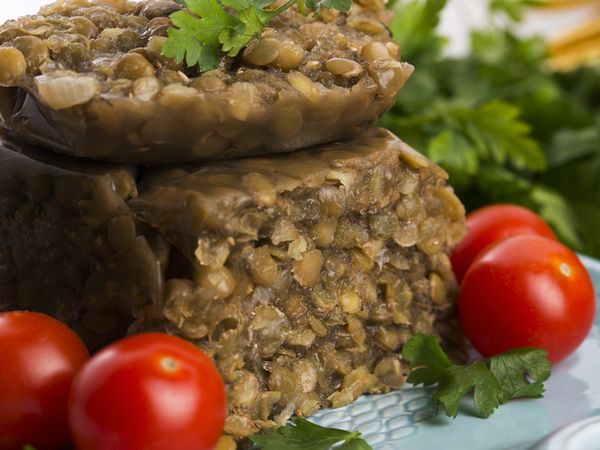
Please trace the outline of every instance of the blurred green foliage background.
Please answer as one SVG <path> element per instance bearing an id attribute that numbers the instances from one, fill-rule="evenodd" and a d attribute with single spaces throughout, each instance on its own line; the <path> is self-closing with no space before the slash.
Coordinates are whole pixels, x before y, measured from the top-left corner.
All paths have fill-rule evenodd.
<path id="1" fill-rule="evenodd" d="M 392 7 L 396 12 L 390 28 L 399 44 L 402 58 L 417 67 L 415 73 L 398 95 L 395 106 L 382 118 L 381 124 L 449 171 L 451 183 L 469 210 L 491 203 L 506 202 L 524 205 L 537 212 L 550 224 L 565 243 L 578 251 L 600 258 L 600 66 L 581 68 L 569 73 L 553 72 L 548 65 L 546 44 L 541 37 L 520 38 L 514 30 L 527 7 L 539 4 L 544 0 L 476 0 L 488 2 L 491 20 L 470 33 L 470 53 L 461 59 L 444 56 L 446 41 L 438 32 L 440 14 L 446 6 L 446 0 L 398 0 Z"/>

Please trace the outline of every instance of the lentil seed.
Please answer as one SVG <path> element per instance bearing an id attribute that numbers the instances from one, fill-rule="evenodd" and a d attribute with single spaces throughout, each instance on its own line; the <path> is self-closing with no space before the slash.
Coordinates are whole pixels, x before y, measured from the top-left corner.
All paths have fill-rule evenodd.
<path id="1" fill-rule="evenodd" d="M 263 66 L 267 65 L 275 60 L 279 57 L 280 49 L 280 44 L 279 40 L 272 38 L 267 38 L 259 41 L 254 46 L 250 46 L 246 48 L 243 54 L 244 59 L 247 63 L 259 66 Z"/>
<path id="2" fill-rule="evenodd" d="M 15 48 L 7 47 L 2 47 L 0 50 L 0 85 L 11 86 L 18 81 L 18 79 L 24 75 L 27 69 L 27 62 L 22 52 Z"/>
<path id="3" fill-rule="evenodd" d="M 130 54 L 123 55 L 118 62 L 115 68 L 115 75 L 120 78 L 125 78 L 133 80 L 154 75 L 154 69 L 147 59 L 136 53 L 128 53 Z"/>
<path id="4" fill-rule="evenodd" d="M 354 61 L 348 59 L 340 58 L 333 58 L 326 61 L 325 66 L 327 70 L 336 75 L 342 76 L 346 78 L 351 78 L 360 76 L 363 70 L 361 65 Z"/>

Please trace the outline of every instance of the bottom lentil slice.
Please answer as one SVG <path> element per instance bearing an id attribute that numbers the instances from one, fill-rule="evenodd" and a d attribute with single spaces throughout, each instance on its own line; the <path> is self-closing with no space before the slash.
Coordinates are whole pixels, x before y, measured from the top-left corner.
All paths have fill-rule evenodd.
<path id="1" fill-rule="evenodd" d="M 144 169 L 79 161 L 6 145 L 0 146 L 0 293 L 0 310 L 31 309 L 53 314 L 73 326 L 93 349 L 128 332 L 166 331 L 194 342 L 214 359 L 227 385 L 230 412 L 224 432 L 236 439 L 278 427 L 293 415 L 308 416 L 321 408 L 348 404 L 364 393 L 381 393 L 402 387 L 408 368 L 400 356 L 402 344 L 417 331 L 436 335 L 459 356 L 464 349 L 454 313 L 455 282 L 448 255 L 465 231 L 464 208 L 448 186 L 446 173 L 385 130 L 371 129 L 357 139 L 281 156 L 224 161 L 208 165 Z M 229 448 L 233 441 L 227 437 L 220 445 Z"/>
<path id="2" fill-rule="evenodd" d="M 292 415 L 308 416 L 320 408 L 344 406 L 364 393 L 382 393 L 402 386 L 408 369 L 399 355 L 403 343 L 416 332 L 445 336 L 454 349 L 460 350 L 461 337 L 454 319 L 453 298 L 457 287 L 447 255 L 465 232 L 464 208 L 447 185 L 447 174 L 387 131 L 373 128 L 359 138 L 288 155 L 225 161 L 207 165 L 148 170 L 140 186 L 140 196 L 128 202 L 136 216 L 164 236 L 179 252 L 177 275 L 167 278 L 163 302 L 158 308 L 164 318 L 147 320 L 142 311 L 133 330 L 159 328 L 197 342 L 216 362 L 228 386 L 230 414 L 224 431 L 238 438 L 282 425 Z M 149 314 L 156 316 L 157 306 L 152 307 Z"/>
<path id="3" fill-rule="evenodd" d="M 135 311 L 147 303 L 159 302 L 164 282 L 154 253 L 145 237 L 136 231 L 136 220 L 126 202 L 137 193 L 135 179 L 137 170 L 132 167 L 78 161 L 68 157 L 60 157 L 30 148 L 22 148 L 0 141 L 0 311 L 20 309 L 44 312 L 59 318 L 77 331 L 91 349 L 95 349 L 125 334 Z"/>

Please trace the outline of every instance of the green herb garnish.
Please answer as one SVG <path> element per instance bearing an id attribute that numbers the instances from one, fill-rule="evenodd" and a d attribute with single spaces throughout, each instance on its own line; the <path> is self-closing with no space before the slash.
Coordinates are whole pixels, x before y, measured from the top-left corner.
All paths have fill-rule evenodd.
<path id="1" fill-rule="evenodd" d="M 507 351 L 488 360 L 478 360 L 465 365 L 456 365 L 451 362 L 435 339 L 430 335 L 418 334 L 409 339 L 403 346 L 402 356 L 409 362 L 411 371 L 406 382 L 414 384 L 432 385 L 437 384 L 437 388 L 431 397 L 443 406 L 447 415 L 451 417 L 457 417 L 460 399 L 473 391 L 475 407 L 483 417 L 489 417 L 497 407 L 511 399 L 520 397 L 539 398 L 544 393 L 543 382 L 549 378 L 551 371 L 551 365 L 544 350 L 532 348 L 519 349 Z"/>
<path id="2" fill-rule="evenodd" d="M 416 385 L 422 384 L 426 386 L 438 385 L 431 398 L 442 405 L 450 418 L 458 416 L 459 402 L 464 396 L 473 391 L 475 407 L 483 417 L 488 417 L 502 404 L 512 399 L 521 397 L 540 398 L 544 391 L 543 382 L 549 378 L 551 371 L 551 365 L 544 350 L 533 348 L 526 348 L 507 351 L 488 360 L 477 360 L 466 365 L 453 364 L 433 336 L 422 334 L 416 334 L 403 345 L 402 356 L 410 363 L 410 373 L 406 381 Z M 371 450 L 369 444 L 362 438 L 360 433 L 319 426 L 299 417 L 294 417 L 288 424 L 267 434 L 250 436 L 250 439 L 264 450 L 327 450 L 333 447 L 342 450 Z"/>
<path id="3" fill-rule="evenodd" d="M 270 20 L 282 13 L 298 2 L 300 11 L 304 11 L 304 0 L 290 0 L 275 8 L 276 0 L 182 0 L 178 2 L 185 5 L 188 9 L 173 13 L 170 17 L 174 27 L 168 30 L 168 37 L 163 46 L 162 54 L 175 59 L 179 63 L 184 61 L 189 68 L 199 65 L 200 70 L 205 71 L 216 68 L 219 64 L 221 53 L 234 57 L 249 43 L 251 39 L 262 31 Z M 350 9 L 351 0 L 306 0 L 306 6 L 317 13 L 322 8 L 332 8 L 345 12 Z"/>
<path id="4" fill-rule="evenodd" d="M 492 11 L 497 12 L 502 12 L 509 16 L 513 20 L 521 20 L 524 14 L 528 8 L 542 6 L 548 2 L 545 0 L 491 0 L 490 6 Z"/>
<path id="5" fill-rule="evenodd" d="M 446 51 L 448 42 L 437 27 L 448 0 L 398 0 L 394 7 L 395 14 L 390 28 L 401 49 L 402 58 L 415 66 L 416 71 L 398 95 L 395 105 L 384 115 L 381 124 L 449 171 L 451 184 L 469 211 L 490 203 L 512 203 L 524 206 L 538 213 L 567 245 L 585 254 L 600 257 L 600 144 L 600 65 L 580 68 L 570 73 L 553 72 L 549 66 L 545 40 L 536 36 L 522 36 L 517 33 L 514 20 L 519 20 L 528 6 L 541 4 L 542 0 L 486 0 L 480 3 L 488 7 L 488 19 L 471 32 L 470 48 L 465 55 L 449 56 Z"/>
<path id="6" fill-rule="evenodd" d="M 340 450 L 372 450 L 368 443 L 362 439 L 360 432 L 352 432 L 331 428 L 325 428 L 312 423 L 303 418 L 295 417 L 286 425 L 268 434 L 250 436 L 250 439 L 257 444 L 264 450 L 328 450 L 333 446 L 339 444 L 343 444 L 335 449 Z"/>
<path id="7" fill-rule="evenodd" d="M 344 12 L 348 12 L 352 4 L 352 0 L 306 0 L 306 6 L 311 9 L 318 13 L 321 8 L 335 9 Z"/>

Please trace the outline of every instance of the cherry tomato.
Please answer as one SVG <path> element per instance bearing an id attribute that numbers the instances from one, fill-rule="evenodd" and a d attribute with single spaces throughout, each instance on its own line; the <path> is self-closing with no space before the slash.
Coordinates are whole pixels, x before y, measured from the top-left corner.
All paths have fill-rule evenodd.
<path id="1" fill-rule="evenodd" d="M 513 236 L 527 234 L 531 234 L 557 240 L 552 230 L 542 219 L 528 209 L 515 205 L 499 204 L 482 208 L 473 212 L 467 216 L 467 222 L 468 234 L 458 245 L 453 252 L 451 258 L 452 266 L 459 283 L 462 282 L 464 275 L 474 260 L 484 249 L 498 241 Z"/>
<path id="2" fill-rule="evenodd" d="M 79 450 L 164 450 L 176 449 L 195 450 L 213 449 L 222 432 L 226 415 L 226 397 L 224 384 L 213 362 L 194 345 L 177 337 L 156 333 L 134 335 L 112 344 L 96 354 L 80 372 L 73 383 L 69 404 L 69 423 L 74 445 Z"/>
<path id="3" fill-rule="evenodd" d="M 553 363 L 557 363 L 575 351 L 589 332 L 594 318 L 595 298 L 593 286 L 588 273 L 574 253 L 558 242 L 537 236 L 526 235 L 506 239 L 491 247 L 476 259 L 466 274 L 460 289 L 458 305 L 460 321 L 465 333 L 475 348 L 486 357 L 514 348 L 523 347 L 537 347 L 545 349 Z"/>
<path id="4" fill-rule="evenodd" d="M 0 450 L 20 450 L 25 445 L 30 444 L 39 450 L 56 449 L 63 446 L 69 442 L 67 419 L 67 405 L 70 387 L 76 373 L 88 358 L 87 350 L 77 335 L 66 326 L 57 320 L 42 314 L 30 312 L 9 312 L 0 314 Z"/>

